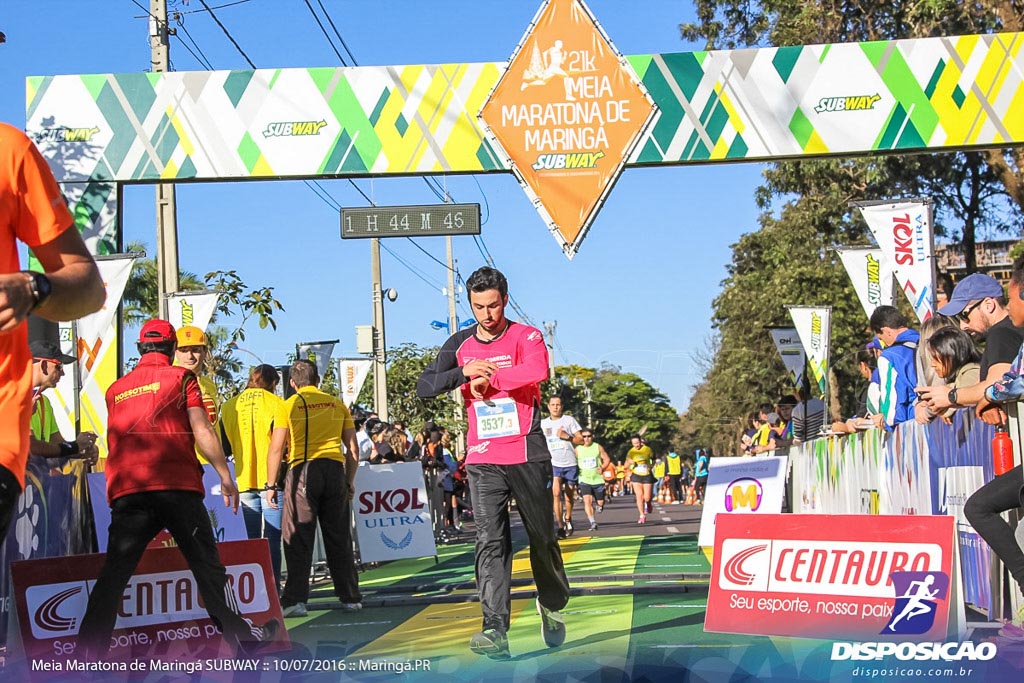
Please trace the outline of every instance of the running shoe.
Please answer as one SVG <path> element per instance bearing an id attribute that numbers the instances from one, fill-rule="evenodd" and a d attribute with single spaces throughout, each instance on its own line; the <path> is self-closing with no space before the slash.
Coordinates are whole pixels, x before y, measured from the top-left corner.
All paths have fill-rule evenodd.
<path id="1" fill-rule="evenodd" d="M 253 640 L 239 641 L 238 647 L 241 652 L 250 657 L 258 656 L 263 650 L 276 640 L 277 636 L 281 629 L 281 622 L 276 619 L 272 619 L 260 627 L 251 626 L 251 631 L 253 636 Z"/>
<path id="2" fill-rule="evenodd" d="M 652 503 L 649 501 L 645 503 L 646 514 L 650 514 L 652 511 Z"/>
<path id="3" fill-rule="evenodd" d="M 567 538 L 568 535 L 564 527 L 559 527 L 556 534 L 558 539 L 562 539 Z"/>
<path id="4" fill-rule="evenodd" d="M 494 629 L 487 629 L 476 634 L 471 638 L 469 646 L 472 652 L 479 655 L 485 655 L 491 659 L 502 660 L 510 659 L 510 653 L 506 634 Z"/>
<path id="5" fill-rule="evenodd" d="M 638 520 L 638 524 L 642 525 L 645 524 L 646 520 L 646 515 L 642 514 L 641 514 Z"/>
<path id="6" fill-rule="evenodd" d="M 574 530 L 571 520 L 567 519 L 564 526 L 567 537 L 572 534 Z"/>
<path id="7" fill-rule="evenodd" d="M 545 644 L 549 647 L 558 647 L 564 643 L 566 631 L 564 621 L 564 617 L 560 612 L 547 609 L 540 603 L 538 598 L 536 601 L 536 609 L 541 618 L 541 633 Z"/>
<path id="8" fill-rule="evenodd" d="M 342 602 L 341 606 L 344 611 L 357 611 L 362 610 L 363 606 L 361 602 Z"/>
<path id="9" fill-rule="evenodd" d="M 591 531 L 596 531 L 598 528 L 598 524 L 595 522 L 591 522 L 589 529 Z"/>
<path id="10" fill-rule="evenodd" d="M 305 603 L 296 603 L 282 608 L 282 617 L 302 617 L 307 616 L 308 612 Z"/>
<path id="11" fill-rule="evenodd" d="M 604 505 L 598 505 L 597 507 L 597 511 L 598 513 L 602 513 L 604 509 Z"/>

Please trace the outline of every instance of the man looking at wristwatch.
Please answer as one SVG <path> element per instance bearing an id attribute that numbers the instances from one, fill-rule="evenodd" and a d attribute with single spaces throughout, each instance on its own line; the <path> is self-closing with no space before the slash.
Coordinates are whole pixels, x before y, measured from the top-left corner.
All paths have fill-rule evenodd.
<path id="1" fill-rule="evenodd" d="M 1008 371 L 1024 340 L 1024 328 L 1015 326 L 1008 313 L 1002 285 L 994 278 L 985 274 L 976 273 L 966 277 L 957 284 L 948 304 L 938 309 L 940 314 L 955 318 L 962 329 L 976 339 L 984 339 L 986 343 L 980 362 L 980 381 L 974 385 L 958 389 L 945 386 L 926 386 L 917 388 L 920 400 L 927 403 L 932 412 L 940 413 L 951 407 L 975 406 L 983 400 L 985 390 Z"/>
<path id="2" fill-rule="evenodd" d="M 94 261 L 74 225 L 73 219 L 46 162 L 35 146 L 22 132 L 11 126 L 0 123 L 0 538 L 5 537 L 14 507 L 23 487 L 25 468 L 29 452 L 32 402 L 32 358 L 28 345 L 26 319 L 30 311 L 50 320 L 73 320 L 98 310 L 105 300 L 105 290 Z M 16 242 L 20 241 L 30 247 L 46 273 L 21 272 Z"/>

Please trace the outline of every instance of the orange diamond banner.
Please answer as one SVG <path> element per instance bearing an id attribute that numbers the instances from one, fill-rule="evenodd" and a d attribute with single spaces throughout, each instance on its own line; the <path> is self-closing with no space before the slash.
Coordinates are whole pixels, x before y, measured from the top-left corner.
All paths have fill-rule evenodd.
<path id="1" fill-rule="evenodd" d="M 568 258 L 572 259 L 606 195 L 611 189 L 641 132 L 648 126 L 657 108 L 624 57 L 616 50 L 582 0 L 546 0 L 480 113 L 481 122 L 510 158 L 513 170 Z"/>

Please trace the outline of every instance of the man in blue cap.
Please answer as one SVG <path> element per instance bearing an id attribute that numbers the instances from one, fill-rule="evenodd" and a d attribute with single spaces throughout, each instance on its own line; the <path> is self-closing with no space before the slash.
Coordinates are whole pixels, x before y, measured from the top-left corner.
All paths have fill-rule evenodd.
<path id="1" fill-rule="evenodd" d="M 985 348 L 980 361 L 980 382 L 974 386 L 957 389 L 942 386 L 920 387 L 919 394 L 922 401 L 926 401 L 933 412 L 938 413 L 950 407 L 974 406 L 982 400 L 986 388 L 1008 371 L 1024 340 L 1024 328 L 1016 327 L 1008 314 L 1003 288 L 999 281 L 987 274 L 975 273 L 966 277 L 957 284 L 948 303 L 937 310 L 940 314 L 955 318 L 962 329 L 977 340 L 985 339 Z"/>

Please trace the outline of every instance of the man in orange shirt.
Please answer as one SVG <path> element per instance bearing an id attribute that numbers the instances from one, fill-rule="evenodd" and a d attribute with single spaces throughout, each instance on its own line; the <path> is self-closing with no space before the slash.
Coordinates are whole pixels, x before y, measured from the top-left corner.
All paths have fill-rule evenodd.
<path id="1" fill-rule="evenodd" d="M 24 484 L 24 475 L 29 448 L 32 389 L 32 356 L 28 347 L 26 319 L 30 312 L 54 321 L 77 319 L 99 309 L 105 300 L 105 290 L 94 261 L 74 225 L 73 219 L 46 162 L 33 143 L 17 128 L 0 123 L 0 539 L 5 536 L 12 512 Z M 31 248 L 46 274 L 20 270 L 17 244 L 19 240 Z"/>

